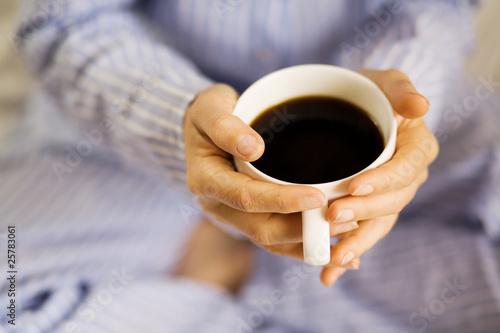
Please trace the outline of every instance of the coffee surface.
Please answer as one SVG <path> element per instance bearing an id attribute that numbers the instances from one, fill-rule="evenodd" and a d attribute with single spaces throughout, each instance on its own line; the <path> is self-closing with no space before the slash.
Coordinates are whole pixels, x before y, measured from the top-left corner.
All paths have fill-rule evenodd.
<path id="1" fill-rule="evenodd" d="M 306 184 L 312 184 L 329 182 L 341 179 L 357 173 L 372 163 L 382 152 L 384 148 L 384 142 L 378 127 L 367 113 L 355 105 L 340 99 L 318 96 L 307 96 L 286 101 L 262 112 L 250 125 L 261 135 L 265 142 L 265 151 L 262 157 L 252 163 L 257 169 L 270 176 L 283 181 Z"/>

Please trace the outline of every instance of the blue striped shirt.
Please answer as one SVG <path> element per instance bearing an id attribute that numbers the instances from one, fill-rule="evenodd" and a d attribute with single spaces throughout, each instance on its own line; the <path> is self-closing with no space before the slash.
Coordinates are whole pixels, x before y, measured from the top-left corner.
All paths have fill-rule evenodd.
<path id="1" fill-rule="evenodd" d="M 11 332 L 222 332 L 496 332 L 500 326 L 500 251 L 496 242 L 500 235 L 500 149 L 499 116 L 494 107 L 499 84 L 487 77 L 474 78 L 468 88 L 459 86 L 462 64 L 473 41 L 468 1 L 187 0 L 151 1 L 117 0 L 101 1 L 25 0 L 15 41 L 42 88 L 25 103 L 0 153 L 0 235 L 4 245 L 8 225 L 16 225 L 18 264 L 15 326 L 9 324 L 4 305 L 8 304 L 6 279 L 0 284 L 1 328 Z M 349 272 L 328 290 L 318 282 L 319 269 L 259 250 L 254 271 L 238 298 L 198 282 L 170 277 L 196 215 L 202 212 L 191 196 L 178 194 L 186 189 L 182 131 L 183 113 L 196 94 L 214 82 L 227 82 L 241 91 L 258 78 L 281 67 L 305 63 L 328 63 L 350 68 L 401 69 L 433 104 L 425 120 L 441 142 L 441 155 L 430 170 L 430 178 L 402 214 L 395 229 L 364 256 L 360 271 Z"/>

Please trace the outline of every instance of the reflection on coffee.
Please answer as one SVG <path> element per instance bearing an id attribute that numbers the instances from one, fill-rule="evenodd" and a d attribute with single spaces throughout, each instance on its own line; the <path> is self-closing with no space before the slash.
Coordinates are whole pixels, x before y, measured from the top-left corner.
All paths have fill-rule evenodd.
<path id="1" fill-rule="evenodd" d="M 372 163 L 382 152 L 384 148 L 383 138 L 377 125 L 367 113 L 358 107 L 348 102 L 335 98 L 319 96 L 307 96 L 289 100 L 265 110 L 250 124 L 263 138 L 265 142 L 265 152 L 261 158 L 252 163 L 257 169 L 270 176 L 283 181 L 306 184 L 324 183 L 338 180 L 357 173 Z"/>

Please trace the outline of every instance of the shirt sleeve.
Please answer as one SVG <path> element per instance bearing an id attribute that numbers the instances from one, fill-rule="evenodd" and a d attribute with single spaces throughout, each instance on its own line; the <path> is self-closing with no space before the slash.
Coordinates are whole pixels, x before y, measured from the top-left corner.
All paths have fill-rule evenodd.
<path id="1" fill-rule="evenodd" d="M 386 5 L 370 11 L 367 19 L 356 25 L 349 32 L 340 44 L 337 62 L 342 66 L 354 69 L 366 68 L 373 69 L 399 69 L 409 76 L 418 91 L 428 98 L 431 103 L 429 111 L 425 117 L 427 124 L 435 132 L 445 110 L 444 96 L 446 91 L 455 83 L 462 74 L 467 51 L 471 48 L 473 40 L 473 26 L 471 16 L 471 4 L 467 1 L 387 1 Z"/>
<path id="2" fill-rule="evenodd" d="M 182 133 L 183 116 L 188 105 L 198 93 L 212 83 L 188 60 L 156 38 L 156 34 L 141 15 L 141 2 L 134 0 L 90 1 L 31 0 L 26 2 L 21 12 L 21 18 L 15 39 L 16 44 L 33 72 L 56 99 L 66 116 L 83 133 L 103 138 L 103 142 L 127 160 L 135 163 L 148 170 L 153 170 L 166 179 L 178 184 L 185 183 L 185 163 Z"/>

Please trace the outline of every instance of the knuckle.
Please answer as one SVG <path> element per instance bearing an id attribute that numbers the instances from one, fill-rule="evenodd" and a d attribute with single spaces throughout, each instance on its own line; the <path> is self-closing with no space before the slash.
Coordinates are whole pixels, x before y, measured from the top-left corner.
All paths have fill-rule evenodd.
<path id="1" fill-rule="evenodd" d="M 393 68 L 382 71 L 387 75 L 393 77 L 398 77 L 402 75 L 400 74 L 404 74 L 401 71 Z"/>
<path id="2" fill-rule="evenodd" d="M 411 84 L 409 79 L 407 75 L 401 71 L 396 69 L 388 69 L 383 72 L 387 77 L 388 79 L 393 80 L 398 84 L 402 85 L 406 85 Z"/>
<path id="3" fill-rule="evenodd" d="M 410 79 L 409 78 L 405 73 L 399 70 L 395 69 L 388 69 L 383 72 L 385 74 L 386 78 L 390 82 L 394 85 L 396 85 L 402 88 L 407 88 L 411 89 L 412 88 L 414 89 Z"/>
<path id="4" fill-rule="evenodd" d="M 287 199 L 284 197 L 282 193 L 279 192 L 278 191 L 274 197 L 274 198 L 276 206 L 277 212 L 282 213 L 289 213 L 290 211 Z M 296 206 L 298 207 L 300 203 L 299 204 L 299 199 L 297 199 Z"/>
<path id="5" fill-rule="evenodd" d="M 396 171 L 396 175 L 390 179 L 391 183 L 389 187 L 394 191 L 402 188 L 407 187 L 412 184 L 418 175 L 417 168 L 409 159 L 399 158 L 399 165 Z"/>
<path id="6" fill-rule="evenodd" d="M 260 228 L 253 230 L 252 231 L 250 237 L 252 237 L 259 245 L 264 246 L 271 246 L 276 243 L 273 240 L 273 238 L 269 229 L 264 227 L 265 228 L 261 227 Z"/>
<path id="7" fill-rule="evenodd" d="M 420 146 L 420 149 L 424 154 L 426 158 L 425 161 L 427 165 L 432 163 L 437 157 L 439 153 L 439 143 L 436 137 L 428 130 L 427 129 L 429 136 L 428 134 L 428 138 L 423 141 Z"/>
<path id="8" fill-rule="evenodd" d="M 431 145 L 431 155 L 430 162 L 432 163 L 437 158 L 439 154 L 440 148 L 437 138 L 433 135 L 432 134 Z"/>
<path id="9" fill-rule="evenodd" d="M 406 180 L 405 185 L 407 186 L 411 185 L 414 181 L 418 177 L 419 173 L 416 166 L 410 163 L 409 163 Z"/>
<path id="10" fill-rule="evenodd" d="M 213 87 L 209 87 L 206 89 L 201 91 L 197 96 L 194 101 L 195 102 L 199 101 L 197 100 L 202 100 L 209 97 L 214 94 L 213 91 Z"/>
<path id="11" fill-rule="evenodd" d="M 199 173 L 202 174 L 200 184 L 198 189 L 201 194 L 202 195 L 209 198 L 213 198 L 219 201 L 224 201 L 224 197 L 227 195 L 224 189 L 225 177 L 222 172 L 216 173 L 201 168 Z"/>
<path id="12" fill-rule="evenodd" d="M 224 133 L 228 133 L 229 125 L 229 120 L 227 115 L 215 115 L 213 121 L 211 131 L 211 136 L 214 141 L 220 140 Z"/>
<path id="13" fill-rule="evenodd" d="M 220 94 L 220 93 L 213 96 L 213 99 L 216 104 L 220 106 L 224 109 L 229 111 L 233 109 L 236 101 L 234 93 L 230 93 L 226 92 L 225 94 Z"/>
<path id="14" fill-rule="evenodd" d="M 394 185 L 393 176 L 393 172 L 392 172 L 388 170 L 382 174 L 383 176 L 383 188 L 387 189 L 388 190 L 393 190 Z"/>
<path id="15" fill-rule="evenodd" d="M 237 189 L 237 193 L 235 197 L 237 198 L 236 206 L 241 210 L 245 211 L 246 212 L 250 212 L 250 213 L 255 211 L 255 201 L 250 193 L 250 192 L 247 185 L 244 185 Z"/>
<path id="16" fill-rule="evenodd" d="M 385 181 L 384 187 L 385 187 L 387 191 L 394 191 L 398 189 L 401 185 L 402 177 L 401 167 L 400 165 L 399 169 L 393 170 L 395 169 L 386 169 L 384 173 L 384 183 Z"/>

